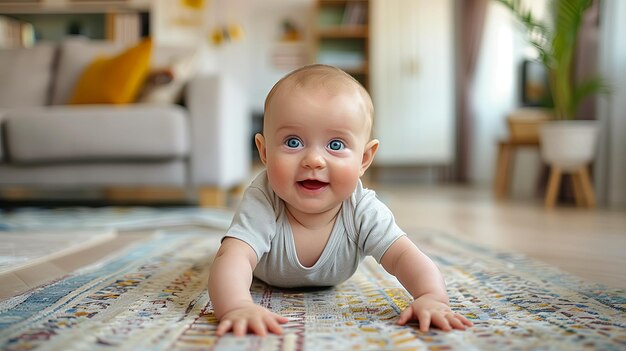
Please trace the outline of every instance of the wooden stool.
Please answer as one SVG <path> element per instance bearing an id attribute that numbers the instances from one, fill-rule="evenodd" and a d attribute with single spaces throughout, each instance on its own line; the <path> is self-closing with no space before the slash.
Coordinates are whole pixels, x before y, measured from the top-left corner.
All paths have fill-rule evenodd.
<path id="1" fill-rule="evenodd" d="M 509 135 L 509 139 L 498 141 L 498 151 L 494 186 L 495 194 L 497 199 L 503 199 L 508 196 L 509 184 L 510 179 L 514 162 L 514 153 L 517 148 L 522 147 L 539 147 L 539 127 L 546 121 L 550 119 L 552 113 L 549 109 L 532 107 L 525 107 L 516 109 L 510 112 L 506 119 Z"/>
<path id="2" fill-rule="evenodd" d="M 594 192 L 586 165 L 569 172 L 572 174 L 572 181 L 576 203 L 577 206 L 592 208 L 596 205 Z M 547 208 L 551 208 L 555 205 L 561 178 L 564 171 L 558 167 L 554 166 L 550 166 L 550 176 L 546 193 L 545 201 L 545 205 Z"/>

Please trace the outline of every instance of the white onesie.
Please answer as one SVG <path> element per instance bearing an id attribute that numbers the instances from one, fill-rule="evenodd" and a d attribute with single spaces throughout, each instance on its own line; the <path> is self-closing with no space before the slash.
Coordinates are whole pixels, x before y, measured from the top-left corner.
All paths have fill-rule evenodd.
<path id="1" fill-rule="evenodd" d="M 327 243 L 318 261 L 311 267 L 302 267 L 297 257 L 293 236 L 284 203 L 273 191 L 269 185 L 265 170 L 254 179 L 245 192 L 239 207 L 225 236 L 239 239 L 249 244 L 256 253 L 258 262 L 253 275 L 271 285 L 287 288 L 336 285 L 346 280 L 353 275 L 359 264 L 366 256 L 371 255 L 379 262 L 383 255 L 393 242 L 405 234 L 396 224 L 391 211 L 377 199 L 374 190 L 364 189 L 360 181 L 351 196 L 344 201 Z"/>

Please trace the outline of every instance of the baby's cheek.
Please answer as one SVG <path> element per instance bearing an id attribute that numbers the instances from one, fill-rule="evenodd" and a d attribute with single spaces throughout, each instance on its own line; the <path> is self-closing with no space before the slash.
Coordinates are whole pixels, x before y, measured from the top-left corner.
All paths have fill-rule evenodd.
<path id="1" fill-rule="evenodd" d="M 360 166 L 358 165 L 349 164 L 342 167 L 336 169 L 333 179 L 336 190 L 345 193 L 350 194 L 355 188 L 360 174 Z"/>
<path id="2" fill-rule="evenodd" d="M 283 186 L 287 184 L 291 184 L 292 182 L 290 178 L 292 174 L 290 163 L 280 158 L 272 159 L 272 160 L 266 164 L 267 173 L 271 184 L 277 186 Z"/>

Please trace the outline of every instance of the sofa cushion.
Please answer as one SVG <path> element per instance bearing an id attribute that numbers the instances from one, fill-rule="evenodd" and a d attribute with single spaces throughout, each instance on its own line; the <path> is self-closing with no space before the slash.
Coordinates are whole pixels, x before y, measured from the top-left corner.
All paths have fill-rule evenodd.
<path id="1" fill-rule="evenodd" d="M 123 46 L 111 42 L 90 40 L 86 38 L 77 37 L 63 41 L 59 50 L 59 60 L 57 66 L 55 78 L 53 86 L 52 99 L 51 103 L 54 105 L 64 105 L 68 103 L 76 85 L 82 73 L 85 69 L 96 57 L 106 55 L 113 55 L 123 49 Z"/>
<path id="2" fill-rule="evenodd" d="M 98 57 L 88 65 L 81 75 L 74 89 L 70 104 L 125 104 L 133 102 L 140 91 L 149 68 L 152 48 L 152 42 L 149 38 L 113 57 Z"/>
<path id="3" fill-rule="evenodd" d="M 44 44 L 29 48 L 7 49 L 0 49 L 0 107 L 5 108 L 28 106 L 43 106 L 49 103 L 49 96 L 52 79 L 53 66 L 56 52 L 56 46 L 52 44 Z"/>
<path id="4" fill-rule="evenodd" d="M 6 155 L 11 162 L 21 164 L 59 162 L 118 161 L 160 160 L 185 157 L 189 151 L 188 122 L 185 110 L 177 106 L 153 106 L 141 104 L 123 107 L 115 107 L 98 105 L 90 106 L 76 106 L 52 107 L 40 110 L 16 110 L 7 112 L 5 116 L 6 138 L 5 142 L 7 146 Z"/>

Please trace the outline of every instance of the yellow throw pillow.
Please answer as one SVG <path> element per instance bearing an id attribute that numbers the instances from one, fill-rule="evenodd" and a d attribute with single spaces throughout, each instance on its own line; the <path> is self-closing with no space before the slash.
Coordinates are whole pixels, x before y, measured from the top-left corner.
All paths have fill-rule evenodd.
<path id="1" fill-rule="evenodd" d="M 145 39 L 137 45 L 114 57 L 98 57 L 86 68 L 76 84 L 70 104 L 124 104 L 134 102 L 137 95 L 141 89 L 149 70 L 152 47 L 151 39 Z"/>

